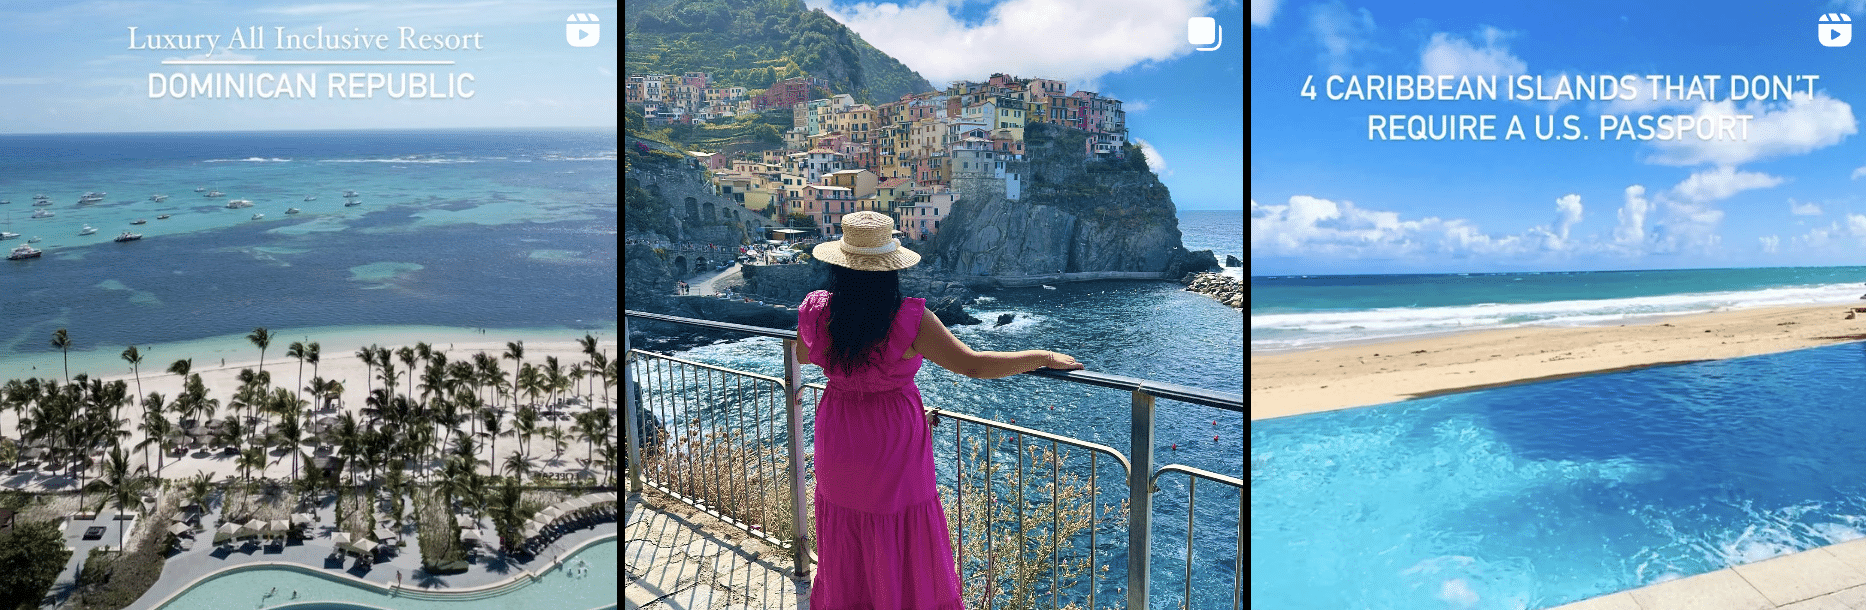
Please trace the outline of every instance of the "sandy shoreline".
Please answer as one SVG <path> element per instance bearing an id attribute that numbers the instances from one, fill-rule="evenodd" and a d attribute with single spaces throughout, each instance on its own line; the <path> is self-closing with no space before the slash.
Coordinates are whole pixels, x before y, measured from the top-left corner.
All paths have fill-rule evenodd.
<path id="1" fill-rule="evenodd" d="M 1761 308 L 1674 317 L 1648 323 L 1606 327 L 1532 327 L 1491 330 L 1428 338 L 1352 345 L 1251 357 L 1251 420 L 1357 407 L 1512 384 L 1663 365 L 1764 354 L 1866 339 L 1866 314 L 1847 321 L 1842 306 Z"/>
<path id="2" fill-rule="evenodd" d="M 360 346 L 322 341 L 317 375 L 343 381 L 342 409 L 366 421 L 361 412 L 368 389 L 381 384 L 371 379 L 366 365 L 354 354 Z M 220 420 L 235 412 L 227 406 L 238 385 L 238 373 L 245 368 L 259 368 L 258 348 L 250 348 L 250 359 L 225 361 L 195 359 L 192 372 L 200 374 L 210 396 L 222 402 L 214 417 Z M 303 383 L 299 383 L 299 360 L 284 355 L 287 346 L 300 337 L 275 337 L 265 356 L 265 370 L 271 373 L 274 387 L 289 388 L 307 386 L 315 371 L 308 363 L 303 367 Z M 524 362 L 541 367 L 548 356 L 555 356 L 565 370 L 588 361 L 574 335 L 566 333 L 561 341 L 524 340 Z M 587 457 L 583 441 L 571 442 L 562 456 L 556 456 L 551 443 L 536 436 L 528 443 L 534 470 L 567 471 L 583 468 L 575 460 Z M 144 358 L 140 380 L 142 397 L 154 391 L 171 400 L 182 390 L 183 378 L 165 371 L 178 354 L 171 354 L 166 359 Z M 236 474 L 233 460 L 220 457 L 169 457 L 162 471 L 163 478 L 180 479 L 204 471 L 222 478 Z M 491 333 L 484 340 L 431 343 L 434 351 L 446 354 L 449 362 L 469 360 L 476 351 L 503 356 L 507 343 Z M 141 409 L 133 402 L 122 407 L 121 417 L 130 421 L 132 436 L 123 442 L 126 449 L 143 440 Z M 291 458 L 275 453 L 263 476 L 279 478 L 291 476 Z M 0 436 L 18 439 L 16 412 L 0 412 Z M 598 348 L 614 360 L 619 350 L 613 333 L 598 334 Z M 498 438 L 499 463 L 519 445 L 516 438 Z M 575 395 L 581 395 L 593 386 L 599 404 L 603 396 L 601 383 L 591 386 L 587 378 L 576 383 Z M 30 373 L 42 378 L 63 379 L 62 369 L 43 367 Z M 125 380 L 132 394 L 137 393 L 137 381 L 134 375 L 107 375 L 105 380 Z M 396 359 L 401 394 L 408 391 L 406 367 Z M 540 427 L 571 427 L 572 420 L 540 420 Z M 500 357 L 500 367 L 509 377 L 517 367 L 513 361 Z M 144 463 L 143 450 L 131 451 L 132 466 Z M 381 346 L 391 350 L 414 342 L 382 342 Z M 159 463 L 152 448 L 149 452 L 149 466 L 153 471 Z M 481 459 L 489 459 L 486 445 L 482 444 Z M 74 364 L 72 376 L 85 371 Z M 421 394 L 418 370 L 415 393 Z M 508 410 L 506 428 L 509 432 L 511 415 Z M 48 482 L 42 477 L 32 487 Z M 0 480 L 15 484 L 12 476 Z M 499 400 L 501 407 L 509 403 L 507 399 Z"/>

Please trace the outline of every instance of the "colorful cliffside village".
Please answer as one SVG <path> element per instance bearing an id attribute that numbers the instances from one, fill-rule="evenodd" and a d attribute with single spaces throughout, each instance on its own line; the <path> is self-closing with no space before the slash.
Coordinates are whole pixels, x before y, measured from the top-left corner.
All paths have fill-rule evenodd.
<path id="1" fill-rule="evenodd" d="M 828 94 L 823 79 L 807 77 L 782 80 L 752 95 L 743 87 L 709 87 L 707 73 L 691 72 L 681 75 L 631 75 L 625 85 L 627 103 L 640 103 L 649 124 L 689 124 L 783 108 L 791 109 L 791 128 L 783 133 L 784 147 L 755 155 L 693 152 L 697 163 L 710 169 L 717 192 L 786 225 L 819 227 L 824 238 L 837 237 L 842 215 L 865 209 L 891 214 L 908 239 L 925 239 L 935 234 L 969 182 L 1003 192 L 1007 199 L 1018 199 L 1022 178 L 1005 163 L 1023 159 L 1025 126 L 1034 123 L 1050 123 L 1086 130 L 1085 152 L 1092 157 L 1122 159 L 1127 135 L 1121 101 L 1087 91 L 1068 92 L 1064 81 L 994 74 L 985 82 L 954 81 L 946 90 L 907 95 L 880 105 L 857 104 L 848 94 Z"/>

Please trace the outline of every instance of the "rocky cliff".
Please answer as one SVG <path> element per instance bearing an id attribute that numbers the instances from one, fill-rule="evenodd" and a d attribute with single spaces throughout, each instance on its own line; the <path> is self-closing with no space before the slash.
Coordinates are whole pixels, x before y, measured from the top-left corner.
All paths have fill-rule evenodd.
<path id="1" fill-rule="evenodd" d="M 1026 158 L 1007 163 L 1007 171 L 1022 176 L 1022 195 L 1012 201 L 990 182 L 955 180 L 955 189 L 962 195 L 938 233 L 926 246 L 926 265 L 939 276 L 976 286 L 1027 286 L 1042 283 L 1112 279 L 1154 279 L 1175 280 L 1191 272 L 1219 269 L 1211 251 L 1189 252 L 1184 249 L 1170 192 L 1148 168 L 1138 148 L 1129 147 L 1125 161 L 1093 160 L 1085 151 L 1086 131 L 1040 123 L 1026 128 Z"/>
<path id="2" fill-rule="evenodd" d="M 811 261 L 803 264 L 741 267 L 744 280 L 743 292 L 766 301 L 797 305 L 810 292 L 825 287 L 828 277 L 827 265 L 818 261 Z M 977 294 L 962 284 L 933 278 L 918 266 L 902 272 L 901 291 L 904 296 L 926 298 L 928 310 L 933 311 L 946 325 L 976 324 L 980 321 L 963 311 L 963 307 L 976 301 Z"/>

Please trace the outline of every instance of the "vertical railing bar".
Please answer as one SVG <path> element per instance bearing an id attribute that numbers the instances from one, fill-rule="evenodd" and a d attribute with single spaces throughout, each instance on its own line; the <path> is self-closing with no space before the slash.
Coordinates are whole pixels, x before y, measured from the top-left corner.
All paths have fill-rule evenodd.
<path id="1" fill-rule="evenodd" d="M 681 410 L 682 423 L 688 432 L 687 438 L 695 439 L 694 445 L 689 453 L 692 467 L 686 469 L 687 479 L 687 492 L 689 497 L 700 498 L 700 502 L 706 502 L 701 493 L 705 481 L 699 481 L 698 472 L 705 464 L 703 439 L 697 429 L 697 418 L 692 417 L 693 409 L 693 393 L 697 382 L 691 381 L 695 374 L 693 366 L 681 364 L 683 389 L 681 396 L 682 405 Z"/>
<path id="2" fill-rule="evenodd" d="M 1129 532 L 1127 606 L 1131 610 L 1146 610 L 1150 586 L 1151 512 L 1151 474 L 1153 470 L 1154 397 L 1139 389 L 1132 391 L 1131 404 L 1131 424 L 1129 490 L 1130 500 L 1129 514 L 1130 524 Z"/>
<path id="3" fill-rule="evenodd" d="M 801 409 L 800 403 L 802 391 L 801 366 L 796 355 L 795 339 L 784 339 L 784 376 L 786 391 L 786 415 L 789 440 L 791 487 L 790 493 L 793 510 L 793 561 L 798 579 L 808 579 L 812 570 L 809 564 L 810 544 L 807 509 L 804 497 L 804 480 Z"/>
<path id="4" fill-rule="evenodd" d="M 629 479 L 629 493 L 641 493 L 643 485 L 642 472 L 644 465 L 641 458 L 640 444 L 642 432 L 638 430 L 637 415 L 640 411 L 639 397 L 634 387 L 634 377 L 632 366 L 634 360 L 630 338 L 629 324 L 625 315 L 622 332 L 624 338 L 622 355 L 623 365 L 624 404 L 620 414 L 624 420 L 626 457 L 630 465 L 627 475 Z M 496 468 L 498 456 L 493 454 L 492 460 Z"/>
<path id="5" fill-rule="evenodd" d="M 1095 463 L 1101 460 L 1101 451 L 1088 451 L 1088 610 L 1095 610 L 1095 589 L 1099 584 L 1099 578 L 1095 578 L 1095 552 L 1100 549 L 1095 546 L 1095 530 L 1101 530 L 1101 507 L 1095 506 L 1095 502 L 1101 502 L 1101 494 L 1095 490 Z"/>
<path id="6" fill-rule="evenodd" d="M 734 388 L 732 395 L 735 406 L 730 410 L 738 415 L 738 426 L 732 429 L 730 436 L 735 450 L 743 450 L 744 444 L 745 409 L 743 408 L 745 377 L 734 374 Z M 741 459 L 738 463 L 740 471 L 733 481 L 733 496 L 735 517 L 746 523 L 750 522 L 750 511 L 748 506 L 741 512 L 739 501 L 742 495 L 737 492 L 742 489 L 747 492 L 744 496 L 749 500 L 751 496 L 749 486 L 749 470 L 745 460 Z"/>
<path id="7" fill-rule="evenodd" d="M 992 470 L 995 447 L 992 440 L 993 427 L 986 425 L 986 449 L 987 461 L 985 473 L 987 495 L 984 501 L 986 507 L 985 528 L 984 533 L 987 545 L 986 562 L 986 585 L 984 591 L 987 610 L 993 610 L 995 606 L 997 575 L 993 573 L 995 555 L 993 545 L 992 529 L 994 525 L 996 503 L 992 485 Z"/>
<path id="8" fill-rule="evenodd" d="M 1060 529 L 1059 512 L 1060 508 L 1058 496 L 1061 485 L 1059 477 L 1058 460 L 1058 443 L 1052 439 L 1052 451 L 1050 457 L 1052 468 L 1052 502 L 1051 506 L 1052 518 L 1052 608 L 1060 610 L 1059 593 L 1060 554 L 1059 533 Z"/>
<path id="9" fill-rule="evenodd" d="M 758 411 L 754 418 L 754 430 L 758 439 L 755 452 L 760 480 L 758 491 L 760 498 L 769 498 L 772 479 L 769 465 L 765 453 L 769 436 L 767 431 L 770 391 L 757 392 L 753 403 Z M 766 534 L 771 534 L 774 530 L 767 509 L 769 502 L 759 501 L 760 524 Z M 766 387 L 766 382 L 761 381 L 758 386 Z"/>
<path id="10" fill-rule="evenodd" d="M 1025 520 L 1025 506 L 1027 502 L 1024 461 L 1024 441 L 1025 435 L 1017 432 L 1016 437 L 1017 474 L 1018 480 L 1016 509 L 1018 522 L 1018 537 L 1019 543 L 1016 549 L 1018 569 L 1017 581 L 1021 581 L 1028 574 L 1027 567 L 1027 555 L 1026 536 L 1028 529 Z M 1024 589 L 1018 592 L 1020 597 L 1028 593 Z"/>
<path id="11" fill-rule="evenodd" d="M 1185 579 L 1183 608 L 1190 610 L 1190 597 L 1191 585 L 1190 574 L 1193 549 L 1192 545 L 1194 520 L 1194 507 L 1196 499 L 1196 484 L 1199 477 L 1189 476 L 1188 512 L 1187 529 L 1185 570 L 1184 575 Z"/>
<path id="12" fill-rule="evenodd" d="M 957 537 L 958 557 L 956 570 L 960 578 L 963 591 L 965 550 L 964 543 L 966 506 L 963 499 L 964 487 L 963 451 L 961 441 L 960 428 L 964 421 L 954 417 L 955 447 L 955 467 L 957 491 L 958 535 Z"/>
<path id="13" fill-rule="evenodd" d="M 1240 606 L 1243 587 L 1244 536 L 1244 527 L 1243 522 L 1245 498 L 1244 492 L 1241 487 L 1238 491 L 1239 500 L 1237 549 L 1234 561 L 1234 592 L 1232 610 L 1237 610 Z"/>

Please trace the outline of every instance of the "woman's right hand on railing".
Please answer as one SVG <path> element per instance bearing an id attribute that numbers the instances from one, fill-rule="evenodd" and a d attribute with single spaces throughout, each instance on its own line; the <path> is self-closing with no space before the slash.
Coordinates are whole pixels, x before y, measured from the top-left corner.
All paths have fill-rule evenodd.
<path id="1" fill-rule="evenodd" d="M 1079 370 L 1085 368 L 1085 366 L 1072 357 L 1067 355 L 1051 351 L 1045 351 L 1048 357 L 1044 365 L 1045 368 L 1057 370 Z"/>

